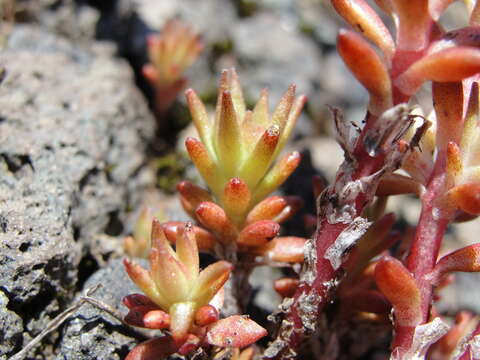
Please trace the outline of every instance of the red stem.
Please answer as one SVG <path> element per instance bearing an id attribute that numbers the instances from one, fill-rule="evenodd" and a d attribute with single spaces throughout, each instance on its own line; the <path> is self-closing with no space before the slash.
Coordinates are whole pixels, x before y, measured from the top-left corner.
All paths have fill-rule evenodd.
<path id="1" fill-rule="evenodd" d="M 421 303 L 422 323 L 428 322 L 429 318 L 432 299 L 433 287 L 430 280 L 427 279 L 425 275 L 429 274 L 433 269 L 437 260 L 442 240 L 449 223 L 453 216 L 453 212 L 443 207 L 439 200 L 444 195 L 445 189 L 445 156 L 439 154 L 433 173 L 427 185 L 427 189 L 422 198 L 422 208 L 414 239 L 410 249 L 406 264 L 407 268 L 413 275 L 416 280 L 421 296 Z M 393 348 L 408 350 L 412 342 L 415 328 L 396 326 L 393 344 Z"/>
<path id="2" fill-rule="evenodd" d="M 293 298 L 293 303 L 287 311 L 278 336 L 288 348 L 288 353 L 282 352 L 271 354 L 265 353 L 265 358 L 272 359 L 279 359 L 294 358 L 294 354 L 307 334 L 305 326 L 305 320 L 302 316 L 302 298 L 313 294 L 317 296 L 318 301 L 315 305 L 315 310 L 309 309 L 312 314 L 320 314 L 329 302 L 331 297 L 331 293 L 336 286 L 335 281 L 339 279 L 342 273 L 342 269 L 334 269 L 331 264 L 330 260 L 325 258 L 324 255 L 329 247 L 334 243 L 342 232 L 349 225 L 341 222 L 330 224 L 324 215 L 319 221 L 316 232 L 314 236 L 316 260 L 313 265 L 316 273 L 314 279 L 310 284 L 305 281 L 301 281 Z M 376 157 L 372 157 L 367 154 L 363 146 L 362 138 L 356 143 L 358 144 L 355 156 L 358 161 L 358 167 L 352 175 L 351 181 L 370 175 L 382 168 L 385 158 L 383 154 Z M 355 200 L 355 213 L 353 217 L 360 216 L 364 209 L 371 199 L 369 197 L 371 194 L 360 193 Z M 285 324 L 293 324 L 294 331 L 286 330 L 291 327 Z M 361 137 L 366 133 L 367 127 L 362 132 Z"/>

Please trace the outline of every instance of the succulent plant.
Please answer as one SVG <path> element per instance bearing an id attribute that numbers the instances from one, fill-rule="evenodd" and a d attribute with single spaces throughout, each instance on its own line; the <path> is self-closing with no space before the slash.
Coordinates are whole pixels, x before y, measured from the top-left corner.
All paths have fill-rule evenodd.
<path id="1" fill-rule="evenodd" d="M 203 45 L 198 35 L 193 31 L 189 25 L 177 19 L 172 19 L 167 22 L 159 35 L 150 35 L 147 39 L 148 56 L 150 62 L 144 66 L 142 70 L 145 77 L 151 85 L 155 92 L 155 104 L 158 117 L 165 112 L 186 84 L 186 80 L 184 76 L 184 71 L 193 64 L 203 49 Z"/>
<path id="2" fill-rule="evenodd" d="M 148 297 L 155 304 L 169 315 L 169 328 L 174 338 L 183 340 L 191 326 L 196 312 L 203 306 L 208 304 L 223 285 L 228 278 L 232 265 L 225 261 L 220 261 L 210 265 L 200 273 L 198 249 L 194 231 L 191 225 L 187 224 L 178 235 L 176 243 L 176 251 L 173 250 L 165 235 L 161 225 L 157 220 L 153 220 L 152 227 L 152 243 L 149 260 L 151 268 L 149 272 L 126 258 L 125 265 L 127 272 L 131 278 Z"/>
<path id="3" fill-rule="evenodd" d="M 143 71 L 148 80 L 157 86 L 162 87 L 170 86 L 183 78 L 184 71 L 193 64 L 203 49 L 203 45 L 198 34 L 194 33 L 190 26 L 177 19 L 172 19 L 167 22 L 159 35 L 150 35 L 147 39 L 148 56 L 151 63 L 144 66 Z"/>
<path id="4" fill-rule="evenodd" d="M 267 332 L 252 320 L 238 315 L 219 320 L 219 311 L 223 303 L 221 290 L 232 269 L 232 265 L 225 261 L 217 261 L 200 271 L 198 250 L 195 232 L 192 225 L 187 223 L 177 235 L 175 252 L 164 234 L 162 226 L 157 220 L 153 220 L 151 237 L 152 241 L 149 260 L 150 268 L 149 272 L 127 258 L 124 262 L 127 273 L 144 294 L 132 294 L 124 298 L 124 303 L 130 310 L 125 319 L 128 324 L 153 329 L 168 329 L 171 337 L 163 336 L 154 341 L 140 344 L 132 351 L 127 359 L 149 359 L 145 352 L 151 351 L 159 356 L 174 352 L 187 353 L 196 348 L 202 343 L 224 347 L 244 347 L 264 336 Z M 236 335 L 235 339 L 232 330 Z"/>
<path id="5" fill-rule="evenodd" d="M 225 209 L 228 216 L 240 222 L 245 220 L 246 212 L 273 191 L 293 172 L 298 165 L 301 156 L 296 152 L 289 153 L 273 166 L 275 159 L 284 146 L 291 133 L 306 100 L 305 96 L 295 97 L 295 85 L 290 86 L 273 113 L 269 115 L 268 102 L 268 91 L 264 89 L 253 111 L 247 110 L 237 75 L 234 69 L 224 70 L 221 76 L 215 115 L 214 119 L 210 119 L 204 105 L 192 89 L 187 90 L 186 94 L 191 114 L 200 139 L 188 138 L 185 143 L 189 154 L 211 191 L 216 202 Z"/>

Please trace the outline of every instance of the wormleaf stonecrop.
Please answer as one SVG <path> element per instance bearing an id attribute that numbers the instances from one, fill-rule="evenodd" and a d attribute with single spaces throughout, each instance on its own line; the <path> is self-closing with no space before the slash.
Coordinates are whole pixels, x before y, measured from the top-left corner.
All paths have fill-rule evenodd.
<path id="1" fill-rule="evenodd" d="M 268 110 L 268 92 L 264 89 L 253 111 L 247 110 L 236 71 L 232 69 L 223 71 L 221 76 L 215 118 L 211 121 L 203 104 L 192 89 L 187 90 L 186 94 L 190 110 L 201 141 L 193 138 L 187 139 L 186 144 L 188 152 L 217 201 L 224 207 L 229 215 L 243 220 L 247 211 L 280 185 L 293 171 L 298 165 L 300 157 L 297 152 L 287 154 L 274 167 L 270 168 L 291 133 L 306 100 L 305 96 L 295 97 L 295 86 L 291 85 L 272 114 Z"/>
<path id="2" fill-rule="evenodd" d="M 184 71 L 193 64 L 203 49 L 203 45 L 198 34 L 192 31 L 191 27 L 176 18 L 167 22 L 159 35 L 152 35 L 147 38 L 148 55 L 150 63 L 146 64 L 142 69 L 144 77 L 148 80 L 155 92 L 155 104 L 158 112 L 162 113 L 168 108 L 178 94 L 186 84 L 186 80 L 183 75 Z"/>
<path id="3" fill-rule="evenodd" d="M 272 114 L 268 112 L 268 93 L 265 89 L 253 110 L 247 110 L 237 74 L 234 69 L 222 72 L 215 116 L 211 120 L 203 103 L 192 89 L 185 91 L 193 121 L 197 129 L 200 139 L 190 137 L 186 141 L 186 148 L 192 160 L 208 186 L 210 192 L 188 181 L 181 182 L 178 186 L 184 210 L 209 231 L 202 235 L 204 250 L 216 250 L 222 258 L 234 259 L 237 249 L 255 255 L 264 256 L 266 260 L 286 262 L 298 262 L 303 260 L 303 247 L 305 239 L 294 237 L 279 237 L 273 240 L 278 235 L 280 223 L 295 213 L 301 205 L 301 201 L 298 197 L 282 196 L 265 197 L 280 186 L 296 168 L 301 160 L 298 151 L 285 154 L 276 164 L 275 161 L 291 132 L 306 100 L 305 96 L 295 97 L 295 85 L 290 86 Z M 167 237 L 173 241 L 181 224 L 177 222 L 165 223 Z"/>
<path id="4" fill-rule="evenodd" d="M 252 320 L 238 316 L 219 320 L 219 309 L 223 303 L 221 290 L 232 269 L 232 265 L 225 261 L 218 261 L 200 271 L 198 250 L 195 232 L 191 224 L 186 224 L 178 235 L 176 242 L 176 251 L 173 250 L 165 235 L 160 223 L 155 219 L 152 224 L 152 243 L 150 253 L 150 272 L 126 258 L 124 262 L 128 275 L 146 295 L 134 294 L 124 297 L 124 303 L 130 310 L 124 320 L 131 325 L 154 329 L 168 329 L 169 334 L 143 343 L 134 348 L 126 359 L 130 360 L 147 359 L 154 355 L 161 357 L 176 352 L 187 353 L 201 345 L 245 347 L 266 335 L 266 331 Z M 231 327 L 236 329 L 236 339 L 231 339 Z"/>

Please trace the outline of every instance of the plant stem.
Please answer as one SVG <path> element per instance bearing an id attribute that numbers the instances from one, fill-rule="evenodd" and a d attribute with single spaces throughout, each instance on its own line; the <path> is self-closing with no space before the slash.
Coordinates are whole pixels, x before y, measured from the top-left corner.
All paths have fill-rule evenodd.
<path id="1" fill-rule="evenodd" d="M 422 208 L 414 239 L 406 262 L 407 269 L 411 272 L 415 279 L 420 292 L 421 300 L 421 304 L 422 324 L 428 322 L 429 318 L 433 291 L 433 287 L 430 280 L 425 276 L 433 270 L 436 263 L 442 240 L 449 223 L 453 216 L 453 211 L 446 209 L 445 203 L 441 203 L 441 199 L 444 195 L 446 187 L 445 180 L 445 155 L 440 153 L 437 159 L 433 173 L 427 185 L 426 191 L 422 198 Z M 393 343 L 393 347 L 401 351 L 409 349 L 413 339 L 415 327 L 409 327 L 395 326 L 395 333 Z"/>
<path id="2" fill-rule="evenodd" d="M 315 235 L 309 242 L 311 248 L 307 250 L 301 281 L 293 298 L 293 302 L 287 310 L 276 339 L 264 353 L 264 357 L 268 359 L 290 359 L 296 357 L 296 352 L 304 338 L 314 331 L 318 317 L 330 300 L 332 291 L 336 288 L 343 273 L 341 267 L 335 269 L 329 259 L 324 256 L 329 248 L 348 227 L 351 222 L 342 222 L 330 223 L 328 219 L 331 213 L 324 212 L 319 214 L 319 221 Z M 356 156 L 358 167 L 350 176 L 343 177 L 342 170 L 339 171 L 336 182 L 324 191 L 326 201 L 333 202 L 338 194 L 354 181 L 373 174 L 383 167 L 385 158 L 383 155 L 372 157 L 368 155 L 361 144 L 356 150 Z M 371 193 L 360 192 L 353 201 L 354 211 L 352 218 L 362 215 L 361 214 L 372 198 L 375 190 Z M 324 209 L 328 206 L 320 201 L 319 207 Z M 338 204 L 333 211 L 342 211 Z M 361 140 L 357 143 L 362 144 Z"/>

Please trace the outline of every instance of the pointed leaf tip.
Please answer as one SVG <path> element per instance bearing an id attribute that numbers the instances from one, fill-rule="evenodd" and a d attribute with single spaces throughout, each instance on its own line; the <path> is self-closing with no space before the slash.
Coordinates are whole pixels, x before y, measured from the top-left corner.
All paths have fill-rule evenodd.
<path id="1" fill-rule="evenodd" d="M 223 197 L 224 207 L 227 213 L 231 213 L 235 215 L 242 215 L 247 209 L 250 203 L 251 197 L 250 191 L 248 185 L 241 179 L 236 177 L 229 180 L 225 186 Z"/>

